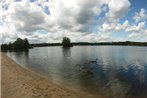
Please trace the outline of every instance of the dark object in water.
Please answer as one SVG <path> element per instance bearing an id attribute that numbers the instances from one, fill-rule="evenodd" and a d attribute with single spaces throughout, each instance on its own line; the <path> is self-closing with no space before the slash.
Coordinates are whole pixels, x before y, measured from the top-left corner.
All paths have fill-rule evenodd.
<path id="1" fill-rule="evenodd" d="M 98 61 L 97 57 L 96 60 L 90 61 L 90 63 L 97 63 L 97 59 Z"/>
<path id="2" fill-rule="evenodd" d="M 84 69 L 83 67 L 81 71 L 84 73 L 90 74 L 94 74 L 94 72 L 92 70 L 88 69 L 87 70 L 84 66 Z"/>
<path id="3" fill-rule="evenodd" d="M 94 74 L 93 71 L 89 70 L 83 70 L 83 73 L 92 74 Z"/>
<path id="4" fill-rule="evenodd" d="M 83 73 L 92 74 L 94 74 L 93 69 L 91 65 L 91 63 L 97 63 L 97 57 L 96 60 L 92 61 L 88 61 L 90 62 L 83 64 L 85 65 L 76 64 L 76 66 L 79 66 L 79 70 Z"/>

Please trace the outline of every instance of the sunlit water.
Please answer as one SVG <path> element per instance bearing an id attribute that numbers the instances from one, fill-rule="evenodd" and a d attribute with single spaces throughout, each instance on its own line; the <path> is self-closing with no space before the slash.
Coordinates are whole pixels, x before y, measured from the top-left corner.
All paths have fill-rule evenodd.
<path id="1" fill-rule="evenodd" d="M 101 95 L 105 97 L 106 98 L 147 98 L 147 47 L 125 46 L 75 46 L 71 48 L 65 49 L 59 46 L 57 47 L 42 47 L 30 49 L 28 53 L 22 52 L 7 52 L 8 56 L 24 67 L 34 71 L 47 77 L 56 83 L 74 87 L 93 95 Z"/>

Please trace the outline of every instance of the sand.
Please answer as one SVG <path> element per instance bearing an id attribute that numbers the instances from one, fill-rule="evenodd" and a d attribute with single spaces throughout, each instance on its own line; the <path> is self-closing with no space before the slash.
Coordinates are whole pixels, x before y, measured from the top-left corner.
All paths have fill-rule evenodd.
<path id="1" fill-rule="evenodd" d="M 47 79 L 36 74 L 35 73 L 25 69 L 26 68 L 23 68 L 19 65 L 17 64 L 11 59 L 3 53 L 1 53 L 1 89 L 1 98 L 84 98 L 89 96 L 82 94 L 84 93 L 79 93 L 72 90 L 70 90 L 66 88 L 53 83 Z"/>

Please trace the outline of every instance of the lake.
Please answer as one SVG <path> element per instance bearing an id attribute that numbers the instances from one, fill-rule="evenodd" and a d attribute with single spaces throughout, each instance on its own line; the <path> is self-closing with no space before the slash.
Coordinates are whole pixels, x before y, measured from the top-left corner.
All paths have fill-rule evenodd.
<path id="1" fill-rule="evenodd" d="M 7 55 L 23 67 L 33 71 L 48 78 L 54 82 L 61 85 L 65 85 L 85 92 L 88 94 L 95 95 L 101 95 L 105 97 L 106 98 L 147 98 L 147 47 L 127 46 L 76 46 L 69 48 L 64 49 L 60 46 L 55 46 L 57 47 L 38 47 L 30 49 L 29 52 L 7 52 Z"/>

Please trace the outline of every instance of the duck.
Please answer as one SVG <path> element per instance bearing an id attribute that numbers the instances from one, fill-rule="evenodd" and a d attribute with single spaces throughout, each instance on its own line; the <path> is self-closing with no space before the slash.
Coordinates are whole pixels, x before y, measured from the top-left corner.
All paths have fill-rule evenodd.
<path id="1" fill-rule="evenodd" d="M 97 59 L 98 61 L 97 57 L 95 60 L 90 61 L 90 63 L 97 63 Z"/>
<path id="2" fill-rule="evenodd" d="M 92 74 L 94 74 L 93 71 L 89 70 L 83 70 L 83 73 Z"/>

